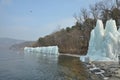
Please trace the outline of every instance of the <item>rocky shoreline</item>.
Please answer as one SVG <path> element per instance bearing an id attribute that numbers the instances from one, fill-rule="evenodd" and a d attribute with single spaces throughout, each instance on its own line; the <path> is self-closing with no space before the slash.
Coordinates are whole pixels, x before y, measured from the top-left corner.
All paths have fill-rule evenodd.
<path id="1" fill-rule="evenodd" d="M 87 63 L 83 63 L 86 68 L 87 71 L 89 75 L 89 79 L 87 80 L 120 80 L 120 64 L 119 66 L 118 62 L 114 62 L 110 61 L 109 62 L 105 62 L 101 61 L 103 62 L 97 61 L 93 61 L 95 62 Z"/>

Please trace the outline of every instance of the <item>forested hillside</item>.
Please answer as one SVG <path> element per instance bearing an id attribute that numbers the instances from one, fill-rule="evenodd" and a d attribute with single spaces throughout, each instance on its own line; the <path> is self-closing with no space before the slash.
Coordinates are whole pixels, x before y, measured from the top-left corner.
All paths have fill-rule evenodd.
<path id="1" fill-rule="evenodd" d="M 95 27 L 96 21 L 97 19 L 101 19 L 103 22 L 105 24 L 107 20 L 112 19 L 114 19 L 116 22 L 118 28 L 120 25 L 120 2 L 119 0 L 115 0 L 117 4 L 113 3 L 113 1 L 111 0 L 103 0 L 99 2 L 94 4 L 93 6 L 93 4 L 89 6 L 89 9 L 81 9 L 79 13 L 73 15 L 73 16 L 76 20 L 76 21 L 75 25 L 67 27 L 66 29 L 62 29 L 51 34 L 44 37 L 40 37 L 34 44 L 33 47 L 42 46 L 51 46 L 58 45 L 59 49 L 59 52 L 62 53 L 80 54 L 86 54 L 88 47 L 89 43 L 90 35 L 91 30 Z"/>

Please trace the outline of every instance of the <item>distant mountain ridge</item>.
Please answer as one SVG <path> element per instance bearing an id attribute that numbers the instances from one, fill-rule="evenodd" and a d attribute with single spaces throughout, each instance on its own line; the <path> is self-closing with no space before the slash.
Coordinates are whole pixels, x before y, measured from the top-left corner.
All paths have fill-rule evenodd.
<path id="1" fill-rule="evenodd" d="M 24 42 L 15 44 L 10 47 L 10 49 L 14 50 L 18 50 L 16 51 L 21 50 L 23 51 L 24 47 L 30 47 L 36 42 L 34 41 L 26 41 Z"/>
<path id="2" fill-rule="evenodd" d="M 13 45 L 16 44 L 20 43 L 25 42 L 24 40 L 20 40 L 9 38 L 0 38 L 0 48 L 8 48 Z"/>

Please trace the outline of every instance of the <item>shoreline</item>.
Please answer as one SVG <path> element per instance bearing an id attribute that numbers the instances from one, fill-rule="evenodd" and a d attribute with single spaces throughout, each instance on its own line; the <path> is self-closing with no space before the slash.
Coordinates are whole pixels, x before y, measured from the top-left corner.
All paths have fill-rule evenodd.
<path id="1" fill-rule="evenodd" d="M 58 55 L 63 55 L 75 57 L 80 57 L 82 55 L 73 54 L 63 53 L 65 54 L 61 53 Z"/>
<path id="2" fill-rule="evenodd" d="M 83 66 L 85 67 L 87 74 L 88 72 L 89 78 L 91 80 L 120 80 L 120 66 L 117 61 L 92 61 L 91 63 L 87 63 L 83 62 Z M 82 55 L 70 54 L 61 54 L 61 53 L 58 55 L 63 55 L 75 57 L 79 57 Z M 103 70 L 103 73 L 91 71 L 90 69 L 94 68 L 95 67 L 101 70 L 102 72 Z"/>
<path id="3" fill-rule="evenodd" d="M 94 61 L 90 63 L 84 63 L 83 61 L 83 64 L 86 68 L 86 70 L 88 73 L 90 77 L 91 78 L 93 79 L 91 80 L 120 80 L 120 64 L 119 66 L 118 62 L 108 61 L 110 62 L 105 61 L 107 62 L 101 61 Z M 97 72 L 97 70 L 100 70 L 102 72 Z M 96 71 L 95 69 L 96 67 Z"/>

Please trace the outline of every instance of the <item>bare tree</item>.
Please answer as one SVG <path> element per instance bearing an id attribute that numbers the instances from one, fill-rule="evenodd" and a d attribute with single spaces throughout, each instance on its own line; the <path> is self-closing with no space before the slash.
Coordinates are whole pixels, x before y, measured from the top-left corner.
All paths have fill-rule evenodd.
<path id="1" fill-rule="evenodd" d="M 114 0 L 103 0 L 101 1 L 95 4 L 99 5 L 98 6 L 98 9 L 101 10 L 110 10 L 114 8 L 115 6 L 114 2 L 112 1 Z"/>
<path id="2" fill-rule="evenodd" d="M 78 23 L 80 20 L 76 13 L 75 12 L 73 16 Z"/>
<path id="3" fill-rule="evenodd" d="M 78 16 L 76 13 L 72 16 L 75 18 L 76 22 L 81 23 L 81 25 L 84 21 L 82 16 L 80 12 Z"/>
<path id="4" fill-rule="evenodd" d="M 99 17 L 99 11 L 97 3 L 94 5 L 90 5 L 90 11 L 94 19 L 97 20 Z"/>
<path id="5" fill-rule="evenodd" d="M 82 10 L 81 8 L 81 15 L 83 18 L 85 20 L 89 18 L 89 11 L 88 13 L 87 9 L 83 8 Z"/>
<path id="6" fill-rule="evenodd" d="M 116 5 L 118 9 L 120 6 L 120 0 L 116 0 Z"/>
<path id="7" fill-rule="evenodd" d="M 83 10 L 82 8 L 77 16 L 76 12 L 73 16 L 77 22 L 82 24 L 85 20 L 89 18 L 89 11 L 88 13 L 87 9 L 83 8 Z"/>

